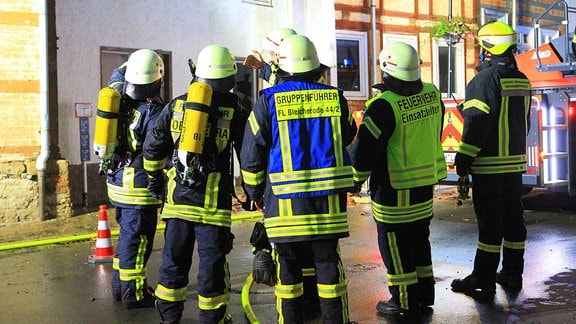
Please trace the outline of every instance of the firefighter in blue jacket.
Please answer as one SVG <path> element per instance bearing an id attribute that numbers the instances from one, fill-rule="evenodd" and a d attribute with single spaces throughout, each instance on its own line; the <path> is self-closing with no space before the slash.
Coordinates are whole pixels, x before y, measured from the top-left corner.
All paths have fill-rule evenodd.
<path id="1" fill-rule="evenodd" d="M 148 182 L 143 166 L 142 145 L 164 106 L 160 93 L 164 71 L 164 65 L 161 56 L 149 49 L 143 49 L 133 52 L 124 65 L 114 70 L 108 85 L 122 93 L 118 123 L 118 144 L 111 158 L 103 160 L 101 172 L 107 174 L 107 187 L 109 199 L 116 209 L 116 219 L 120 228 L 113 264 L 112 292 L 115 299 L 122 302 L 125 308 L 153 307 L 155 299 L 153 289 L 147 285 L 146 265 L 152 251 L 161 201 L 150 195 L 147 190 Z"/>
<path id="2" fill-rule="evenodd" d="M 274 85 L 277 80 L 276 75 L 278 71 L 278 52 L 279 46 L 285 38 L 297 34 L 292 28 L 278 28 L 268 33 L 262 40 L 262 47 L 261 54 L 254 50 L 252 54 L 248 55 L 243 65 L 251 66 L 259 71 L 259 77 L 270 85 Z M 305 263 L 303 266 L 304 306 L 305 314 L 306 319 L 312 319 L 316 317 L 320 314 L 320 308 L 316 282 L 316 276 L 312 258 L 305 258 Z M 324 81 L 323 74 L 320 74 L 320 79 L 317 81 L 322 83 Z M 260 283 L 258 276 L 254 276 L 255 281 Z"/>
<path id="3" fill-rule="evenodd" d="M 262 90 L 246 126 L 240 162 L 243 176 L 249 196 L 258 207 L 263 209 L 267 234 L 276 251 L 277 281 L 275 288 L 279 315 L 278 323 L 302 323 L 303 279 L 302 269 L 305 255 L 312 255 L 315 267 L 323 321 L 327 323 L 349 323 L 347 288 L 338 247 L 339 239 L 349 236 L 346 210 L 347 196 L 353 185 L 351 165 L 346 148 L 356 134 L 356 126 L 342 92 L 336 88 L 316 82 L 325 68 L 320 64 L 314 44 L 305 36 L 293 35 L 284 39 L 279 48 L 279 67 L 275 86 Z"/>
<path id="4" fill-rule="evenodd" d="M 230 287 L 229 272 L 226 255 L 231 251 L 234 237 L 231 231 L 231 216 L 234 179 L 231 171 L 232 151 L 240 152 L 245 126 L 249 113 L 238 96 L 230 92 L 234 85 L 237 68 L 234 56 L 229 49 L 221 45 L 216 44 L 205 47 L 199 54 L 194 77 L 187 94 L 174 99 L 166 106 L 151 133 L 144 144 L 144 166 L 150 177 L 149 191 L 159 198 L 166 197 L 161 214 L 162 219 L 166 222 L 164 246 L 156 291 L 157 305 L 163 323 L 179 323 L 187 296 L 187 288 L 194 247 L 196 243 L 199 257 L 198 288 L 199 323 L 230 323 L 229 309 Z M 165 187 L 162 171 L 166 154 L 174 152 L 173 165 L 167 172 L 167 184 Z"/>
<path id="5" fill-rule="evenodd" d="M 433 216 L 433 186 L 446 175 L 446 165 L 440 140 L 444 108 L 439 90 L 432 84 L 420 80 L 420 59 L 414 47 L 402 42 L 391 42 L 381 52 L 379 57 L 384 83 L 377 87 L 383 91 L 368 101 L 355 144 L 354 165 L 354 175 L 357 187 L 370 178 L 369 183 L 373 216 L 377 225 L 379 249 L 386 268 L 391 299 L 378 302 L 376 309 L 381 315 L 402 315 L 408 318 L 419 315 L 434 303 L 434 282 L 429 235 L 430 220 Z"/>
<path id="6" fill-rule="evenodd" d="M 528 131 L 531 94 L 531 84 L 525 75 L 519 71 L 514 57 L 517 47 L 517 35 L 513 28 L 503 22 L 492 22 L 482 26 L 478 32 L 479 44 L 486 53 L 486 59 L 476 68 L 479 72 L 467 85 L 462 114 L 464 118 L 463 136 L 455 158 L 455 164 L 458 175 L 467 177 L 471 173 L 473 186 L 473 203 L 478 222 L 479 240 L 474 261 L 474 269 L 470 275 L 462 279 L 457 279 L 452 282 L 452 290 L 481 298 L 491 298 L 496 292 L 495 282 L 506 288 L 518 289 L 522 288 L 522 279 L 526 234 L 521 197 L 523 193 L 522 175 L 526 170 L 526 136 Z M 500 261 L 500 253 L 502 253 L 502 271 L 497 272 Z"/>

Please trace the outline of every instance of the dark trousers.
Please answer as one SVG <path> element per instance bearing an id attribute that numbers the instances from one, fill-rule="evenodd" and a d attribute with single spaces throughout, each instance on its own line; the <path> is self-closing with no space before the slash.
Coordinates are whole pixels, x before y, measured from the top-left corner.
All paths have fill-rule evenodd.
<path id="1" fill-rule="evenodd" d="M 429 240 L 430 230 L 429 232 L 430 217 L 416 222 L 396 224 L 377 222 L 378 240 L 380 253 L 387 269 L 389 290 L 392 296 L 392 301 L 405 310 L 417 310 L 421 307 L 433 305 L 435 296 L 431 254 L 431 248 Z"/>
<path id="2" fill-rule="evenodd" d="M 287 243 L 276 243 L 275 246 L 279 277 L 279 282 L 276 287 L 277 301 L 280 306 L 279 323 L 303 323 L 302 303 L 304 299 L 302 286 L 303 282 L 302 268 L 311 262 L 305 258 L 312 258 L 316 272 L 318 292 L 323 323 L 348 323 L 348 301 L 344 271 L 341 261 L 337 239 Z"/>
<path id="3" fill-rule="evenodd" d="M 116 246 L 115 257 L 118 261 L 118 269 L 114 269 L 112 284 L 113 290 L 120 290 L 121 295 L 124 302 L 134 302 L 142 299 L 146 281 L 146 265 L 152 252 L 157 224 L 158 216 L 156 207 L 152 208 L 138 209 L 116 207 L 116 220 L 120 227 L 119 235 Z"/>
<path id="4" fill-rule="evenodd" d="M 472 194 L 474 207 L 477 219 L 479 234 L 479 242 L 474 264 L 474 272 L 480 278 L 489 282 L 494 282 L 500 259 L 500 246 L 503 245 L 502 252 L 503 257 L 502 264 L 502 270 L 512 274 L 522 274 L 524 266 L 524 246 L 527 234 L 523 213 L 524 209 L 521 199 L 523 191 L 522 174 L 517 173 L 513 174 L 473 175 L 473 190 Z"/>
<path id="5" fill-rule="evenodd" d="M 175 319 L 181 317 L 186 295 L 176 294 L 176 298 L 166 298 L 161 293 L 167 291 L 169 296 L 172 292 L 184 291 L 189 282 L 189 272 L 191 267 L 194 247 L 197 242 L 199 265 L 197 280 L 199 300 L 200 316 L 199 323 L 219 323 L 228 312 L 229 302 L 229 273 L 226 258 L 232 247 L 232 236 L 229 228 L 187 221 L 175 218 L 167 220 L 165 231 L 165 243 L 162 254 L 162 263 L 159 270 L 158 283 L 163 288 L 158 288 L 156 294 L 158 301 L 158 307 L 163 319 Z"/>

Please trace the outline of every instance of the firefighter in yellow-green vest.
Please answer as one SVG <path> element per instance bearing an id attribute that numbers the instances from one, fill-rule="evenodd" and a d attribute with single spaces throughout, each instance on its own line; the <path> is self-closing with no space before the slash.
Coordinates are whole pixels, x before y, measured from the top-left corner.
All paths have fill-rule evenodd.
<path id="1" fill-rule="evenodd" d="M 266 232 L 275 249 L 277 281 L 275 288 L 279 323 L 303 323 L 303 266 L 307 257 L 312 258 L 316 272 L 323 323 L 349 323 L 347 287 L 338 245 L 339 239 L 349 236 L 347 218 L 347 192 L 353 189 L 352 169 L 346 146 L 350 144 L 356 132 L 356 125 L 341 90 L 328 85 L 317 82 L 325 68 L 320 62 L 314 44 L 304 35 L 293 35 L 284 39 L 279 48 L 279 67 L 276 84 L 272 87 L 262 90 L 246 125 L 241 157 L 241 169 L 249 197 L 259 208 L 263 208 Z"/>
<path id="2" fill-rule="evenodd" d="M 377 228 L 380 253 L 387 270 L 388 283 L 391 299 L 378 302 L 376 308 L 380 315 L 400 315 L 408 317 L 419 316 L 424 311 L 429 311 L 434 302 L 434 282 L 429 235 L 429 227 L 433 214 L 433 186 L 446 175 L 446 165 L 440 140 L 444 108 L 439 90 L 432 84 L 420 80 L 420 59 L 414 47 L 402 42 L 391 42 L 381 51 L 379 58 L 384 82 L 377 87 L 383 91 L 368 102 L 354 147 L 354 178 L 357 188 L 369 178 L 369 187 L 372 203 L 372 210 Z"/>
<path id="3" fill-rule="evenodd" d="M 187 93 L 172 100 L 163 110 L 144 145 L 144 166 L 150 178 L 149 191 L 165 201 L 160 217 L 166 222 L 164 234 L 165 241 L 155 294 L 162 323 L 179 323 L 182 317 L 186 299 L 193 254 L 196 245 L 199 259 L 197 280 L 199 317 L 198 323 L 230 323 L 231 319 L 229 314 L 230 298 L 230 274 L 226 257 L 232 249 L 234 236 L 231 232 L 232 195 L 234 191 L 234 175 L 231 167 L 233 151 L 240 152 L 244 130 L 249 111 L 238 96 L 229 91 L 234 87 L 237 70 L 235 58 L 228 48 L 218 44 L 206 46 L 199 54 L 194 77 Z M 162 172 L 165 154 L 173 152 L 173 165 L 166 173 L 168 179 L 165 187 Z"/>
<path id="4" fill-rule="evenodd" d="M 501 22 L 492 22 L 482 26 L 478 32 L 479 44 L 486 53 L 486 59 L 477 67 L 478 73 L 467 85 L 462 114 L 464 118 L 463 136 L 455 158 L 456 171 L 461 177 L 471 175 L 473 186 L 473 202 L 479 228 L 478 241 L 472 274 L 462 279 L 457 279 L 452 282 L 452 290 L 481 298 L 490 298 L 494 296 L 497 282 L 504 288 L 521 289 L 526 235 L 521 197 L 523 193 L 522 173 L 526 172 L 526 139 L 528 128 L 531 97 L 531 84 L 525 75 L 518 69 L 514 56 L 517 49 L 517 34 L 511 26 Z M 497 273 L 501 256 L 502 252 L 502 270 Z"/>

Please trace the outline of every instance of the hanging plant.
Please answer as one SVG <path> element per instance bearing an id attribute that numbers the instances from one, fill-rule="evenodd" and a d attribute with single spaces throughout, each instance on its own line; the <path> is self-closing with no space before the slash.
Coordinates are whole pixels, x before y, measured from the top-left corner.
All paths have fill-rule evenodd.
<path id="1" fill-rule="evenodd" d="M 470 26 L 462 17 L 457 16 L 450 20 L 445 17 L 441 17 L 432 28 L 431 32 L 431 36 L 437 38 L 444 38 L 448 42 L 454 44 L 459 42 L 460 40 L 468 38 L 475 38 L 475 35 Z"/>

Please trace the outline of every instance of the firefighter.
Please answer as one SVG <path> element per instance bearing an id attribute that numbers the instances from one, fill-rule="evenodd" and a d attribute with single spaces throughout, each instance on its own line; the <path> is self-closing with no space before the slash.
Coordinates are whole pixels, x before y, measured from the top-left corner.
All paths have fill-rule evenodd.
<path id="1" fill-rule="evenodd" d="M 247 56 L 243 64 L 259 70 L 259 77 L 270 85 L 274 85 L 276 81 L 276 76 L 278 69 L 278 48 L 280 44 L 286 37 L 297 34 L 292 28 L 278 28 L 267 34 L 262 40 L 262 47 L 261 52 L 255 51 Z"/>
<path id="2" fill-rule="evenodd" d="M 374 87 L 383 90 L 379 94 L 367 101 L 363 118 L 354 147 L 354 178 L 357 189 L 369 178 L 369 187 L 373 215 L 377 228 L 380 253 L 387 270 L 388 285 L 391 296 L 390 300 L 377 302 L 376 309 L 380 315 L 400 315 L 409 318 L 430 312 L 435 299 L 433 271 L 429 238 L 429 227 L 433 214 L 433 186 L 446 175 L 446 166 L 440 141 L 444 108 L 439 91 L 433 84 L 422 82 L 420 76 L 420 59 L 416 50 L 404 42 L 390 42 L 379 54 L 380 68 L 383 72 L 383 83 Z"/>
<path id="3" fill-rule="evenodd" d="M 276 81 L 276 76 L 278 69 L 278 50 L 281 43 L 286 37 L 298 34 L 292 28 L 278 28 L 267 34 L 262 40 L 262 47 L 261 54 L 254 50 L 252 54 L 247 56 L 244 64 L 259 70 L 259 77 L 271 85 L 274 85 Z M 305 262 L 303 270 L 304 304 L 306 318 L 311 319 L 320 315 L 320 310 L 318 294 L 316 283 L 316 276 L 314 267 L 312 263 L 313 259 L 311 257 L 303 259 Z M 258 276 L 254 276 L 255 281 L 260 283 Z M 322 82 L 322 76 L 318 82 Z M 326 67 L 322 65 L 320 66 L 325 69 Z"/>
<path id="4" fill-rule="evenodd" d="M 528 130 L 531 87 L 529 80 L 518 68 L 514 56 L 517 50 L 517 35 L 513 28 L 503 22 L 491 22 L 480 28 L 478 32 L 479 44 L 486 53 L 486 59 L 477 67 L 478 73 L 467 85 L 462 112 L 464 119 L 463 136 L 455 158 L 456 171 L 461 177 L 471 174 L 473 190 L 473 203 L 479 228 L 478 242 L 472 274 L 464 278 L 454 280 L 451 285 L 453 291 L 465 293 L 479 298 L 492 297 L 495 293 L 495 282 L 506 288 L 521 289 L 526 235 L 521 197 L 523 192 L 522 175 L 526 170 L 526 138 Z M 497 273 L 502 249 L 502 270 Z"/>
<path id="5" fill-rule="evenodd" d="M 151 133 L 144 144 L 144 163 L 150 179 L 149 191 L 159 198 L 166 197 L 161 216 L 166 223 L 164 236 L 165 240 L 156 291 L 157 305 L 163 323 L 178 323 L 181 319 L 187 295 L 186 289 L 195 243 L 199 258 L 199 267 L 197 279 L 198 289 L 199 323 L 223 323 L 232 322 L 229 314 L 230 280 L 226 255 L 231 251 L 234 237 L 231 231 L 231 217 L 234 176 L 231 172 L 232 148 L 238 153 L 241 147 L 244 128 L 249 112 L 240 102 L 240 98 L 230 92 L 234 85 L 237 68 L 234 56 L 227 47 L 214 43 L 202 49 L 197 60 L 195 74 L 187 94 L 175 98 L 166 106 Z M 173 166 L 167 172 L 167 186 L 163 183 L 162 170 L 165 155 L 173 152 Z M 202 140 L 202 145 L 193 145 L 188 142 Z"/>
<path id="6" fill-rule="evenodd" d="M 291 35 L 280 44 L 276 86 L 262 90 L 246 126 L 240 162 L 243 176 L 249 196 L 255 205 L 263 210 L 267 235 L 274 245 L 277 268 L 277 282 L 275 287 L 279 323 L 303 323 L 303 276 L 302 269 L 307 257 L 312 258 L 316 270 L 317 286 L 323 321 L 327 323 L 349 323 L 347 288 L 338 245 L 339 239 L 349 236 L 346 211 L 347 193 L 353 186 L 351 163 L 345 147 L 351 142 L 356 132 L 356 125 L 348 109 L 347 102 L 340 90 L 317 82 L 324 69 L 319 61 L 314 44 L 307 37 L 300 35 Z"/>
<path id="7" fill-rule="evenodd" d="M 120 227 L 120 231 L 113 261 L 113 269 L 112 290 L 114 299 L 121 302 L 125 308 L 154 307 L 154 290 L 147 285 L 146 265 L 152 251 L 161 201 L 147 193 L 148 179 L 143 167 L 142 146 L 164 105 L 160 93 L 164 71 L 164 65 L 161 56 L 149 49 L 141 49 L 131 54 L 125 64 L 114 70 L 108 85 L 123 94 L 120 101 L 119 114 L 116 127 L 118 143 L 111 157 L 103 157 L 100 172 L 107 174 L 107 189 L 110 202 L 115 206 L 116 220 Z M 96 132 L 108 132 L 97 127 Z"/>

